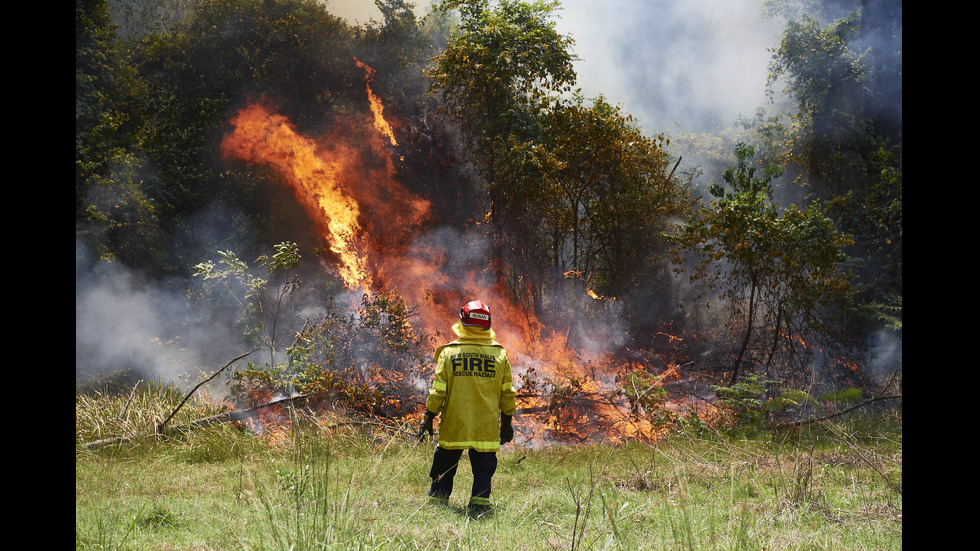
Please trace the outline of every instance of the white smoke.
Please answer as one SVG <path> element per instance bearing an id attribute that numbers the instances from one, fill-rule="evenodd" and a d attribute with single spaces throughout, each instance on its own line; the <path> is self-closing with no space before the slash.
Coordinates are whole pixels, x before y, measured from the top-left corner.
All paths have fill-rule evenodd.
<path id="1" fill-rule="evenodd" d="M 213 373 L 220 359 L 209 353 L 225 350 L 233 338 L 228 331 L 233 324 L 206 324 L 192 310 L 184 290 L 177 284 L 172 291 L 164 283 L 144 281 L 138 274 L 115 263 L 97 259 L 83 246 L 76 242 L 75 301 L 76 315 L 75 360 L 76 378 L 126 370 L 149 381 L 180 385 L 194 384 L 201 379 L 200 375 Z"/>
<path id="2" fill-rule="evenodd" d="M 562 0 L 556 26 L 558 31 L 575 39 L 573 51 L 581 59 L 576 65 L 578 84 L 587 97 L 602 95 L 636 117 L 645 133 L 671 132 L 678 129 L 688 132 L 704 132 L 730 127 L 740 115 L 750 115 L 765 102 L 765 88 L 771 47 L 775 46 L 782 24 L 762 18 L 759 0 Z"/>

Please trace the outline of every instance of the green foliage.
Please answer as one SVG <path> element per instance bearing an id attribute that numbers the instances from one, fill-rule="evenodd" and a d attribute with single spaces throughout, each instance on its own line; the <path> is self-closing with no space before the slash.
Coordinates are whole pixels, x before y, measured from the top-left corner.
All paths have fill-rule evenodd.
<path id="1" fill-rule="evenodd" d="M 902 296 L 884 297 L 889 302 L 876 302 L 859 304 L 856 309 L 858 313 L 868 319 L 874 320 L 890 331 L 898 333 L 902 330 Z"/>
<path id="2" fill-rule="evenodd" d="M 509 178 L 514 174 L 497 174 L 513 165 L 509 150 L 535 145 L 543 138 L 539 113 L 556 103 L 555 93 L 566 90 L 574 83 L 573 57 L 569 50 L 572 40 L 559 34 L 551 17 L 557 6 L 555 2 L 526 2 L 506 0 L 492 6 L 485 0 L 467 2 L 457 0 L 441 3 L 443 10 L 459 9 L 461 19 L 459 27 L 450 37 L 445 50 L 434 60 L 434 65 L 428 74 L 431 91 L 438 93 L 448 112 L 460 122 L 471 146 L 471 150 L 490 188 L 492 215 L 501 218 L 508 209 L 518 210 L 520 199 L 535 194 L 533 190 L 520 194 L 521 182 L 515 183 Z M 499 225 L 505 220 L 500 218 L 493 221 Z"/>
<path id="3" fill-rule="evenodd" d="M 326 102 L 348 92 L 340 87 L 345 70 L 353 70 L 350 54 L 353 37 L 349 28 L 343 21 L 327 13 L 323 5 L 311 0 L 278 0 L 274 2 L 255 0 L 211 0 L 197 2 L 186 18 L 169 33 L 149 37 L 138 50 L 141 70 L 162 90 L 170 91 L 183 109 L 192 108 L 193 103 L 203 99 L 231 101 L 231 94 L 256 94 L 307 101 L 314 112 Z"/>
<path id="4" fill-rule="evenodd" d="M 749 162 L 754 153 L 754 147 L 740 143 L 736 148 L 737 165 L 726 170 L 722 176 L 730 191 L 722 184 L 714 184 L 710 190 L 714 199 L 708 207 L 698 212 L 675 236 L 675 260 L 680 266 L 688 252 L 696 255 L 695 269 L 690 275 L 691 282 L 703 284 L 706 290 L 717 290 L 732 312 L 731 320 L 742 328 L 732 376 L 733 383 L 759 326 L 771 331 L 766 341 L 771 341 L 770 358 L 785 339 L 778 337 L 782 331 L 787 335 L 797 326 L 802 331 L 829 334 L 830 313 L 826 310 L 846 287 L 846 279 L 837 266 L 845 260 L 844 249 L 851 242 L 849 237 L 838 232 L 831 220 L 822 214 L 815 204 L 801 210 L 794 205 L 782 210 L 771 201 L 771 180 L 780 172 L 774 167 L 767 167 L 761 176 Z"/>
<path id="5" fill-rule="evenodd" d="M 487 0 L 452 0 L 441 3 L 442 9 L 459 9 L 461 16 L 460 29 L 451 36 L 445 51 L 435 59 L 435 66 L 429 75 L 432 89 L 439 92 L 450 112 L 468 123 L 479 155 L 485 155 L 493 149 L 495 142 L 507 140 L 511 133 L 523 138 L 530 115 L 550 102 L 547 93 L 565 90 L 574 82 L 573 57 L 569 51 L 572 40 L 558 33 L 549 18 L 558 6 L 557 2 L 504 0 L 491 8 Z"/>
<path id="6" fill-rule="evenodd" d="M 424 392 L 417 387 L 416 382 L 427 378 L 431 372 L 429 352 L 433 343 L 413 329 L 411 321 L 414 316 L 413 308 L 395 291 L 370 296 L 365 295 L 354 315 L 335 309 L 334 304 L 329 304 L 325 314 L 314 320 L 304 341 L 310 352 L 308 359 L 311 365 L 316 365 L 328 382 L 337 376 L 326 374 L 331 371 L 338 372 L 351 387 L 341 393 L 341 398 L 358 409 L 370 411 L 378 415 L 396 417 L 416 411 L 417 406 L 424 401 Z M 364 398 L 374 398 L 373 402 L 367 403 Z"/>
<path id="7" fill-rule="evenodd" d="M 442 10 L 457 10 L 461 21 L 428 73 L 431 90 L 438 95 L 447 112 L 460 126 L 469 151 L 488 190 L 482 205 L 475 202 L 473 216 L 490 221 L 494 244 L 493 253 L 499 282 L 512 292 L 515 299 L 534 309 L 540 308 L 543 280 L 547 272 L 547 242 L 543 241 L 541 219 L 546 216 L 541 203 L 548 200 L 540 175 L 547 165 L 536 157 L 548 131 L 542 114 L 558 103 L 556 94 L 568 90 L 574 82 L 573 56 L 569 50 L 572 40 L 558 33 L 552 18 L 558 3 L 509 0 L 492 4 L 485 0 L 468 1 L 454 0 L 440 4 Z M 521 266 L 520 272 L 507 273 L 504 266 Z"/>
<path id="8" fill-rule="evenodd" d="M 355 410 L 380 415 L 402 415 L 414 410 L 419 391 L 413 385 L 424 362 L 423 341 L 414 332 L 410 324 L 411 309 L 398 294 L 384 292 L 373 298 L 365 295 L 355 315 L 336 309 L 331 301 L 322 317 L 305 321 L 302 328 L 298 329 L 299 320 L 286 317 L 283 308 L 290 296 L 299 289 L 301 282 L 294 272 L 301 258 L 296 243 L 285 242 L 276 246 L 274 254 L 260 256 L 255 263 L 278 281 L 276 285 L 257 275 L 232 251 L 219 251 L 220 262 L 208 261 L 195 265 L 194 274 L 202 279 L 205 296 L 211 296 L 217 287 L 226 290 L 225 296 L 242 309 L 241 324 L 249 341 L 260 343 L 270 351 L 270 360 L 263 365 L 249 362 L 246 368 L 236 371 L 229 380 L 231 395 L 241 403 L 252 405 L 267 402 L 277 395 L 305 394 L 312 401 L 340 402 Z M 286 361 L 277 361 L 276 355 L 289 333 L 283 327 L 296 328 L 292 334 L 294 341 L 286 349 Z"/>
<path id="9" fill-rule="evenodd" d="M 147 182 L 143 179 L 144 161 L 137 154 L 118 152 L 107 163 L 107 170 L 89 174 L 85 184 L 86 190 L 82 201 L 84 210 L 79 213 L 76 235 L 82 242 L 94 247 L 95 254 L 103 260 L 120 262 L 126 265 L 141 265 L 149 273 L 155 275 L 165 273 L 168 267 L 165 252 L 166 237 L 160 226 L 159 204 L 148 195 Z"/>
<path id="10" fill-rule="evenodd" d="M 859 302 L 855 309 L 866 319 L 878 320 L 884 326 L 892 330 L 899 330 L 901 326 L 901 305 L 903 257 L 903 208 L 901 155 L 888 148 L 880 147 L 874 151 L 869 167 L 872 175 L 867 193 L 852 190 L 836 198 L 829 203 L 829 210 L 840 222 L 841 227 L 855 236 L 854 245 L 850 249 L 853 256 L 861 259 L 857 294 Z"/>
<path id="11" fill-rule="evenodd" d="M 818 397 L 819 400 L 825 401 L 837 404 L 853 402 L 856 402 L 863 397 L 863 390 L 858 388 L 849 388 L 824 394 Z"/>
<path id="12" fill-rule="evenodd" d="M 76 163 L 76 216 L 88 184 L 85 180 L 94 175 L 105 174 L 113 158 L 130 150 L 139 143 L 139 118 L 143 111 L 142 96 L 145 92 L 145 86 L 132 66 L 126 63 L 124 50 L 117 41 L 106 0 L 77 0 L 76 5 L 76 69 L 75 73 Z"/>
<path id="13" fill-rule="evenodd" d="M 902 284 L 902 93 L 901 2 L 888 1 L 863 3 L 769 2 L 771 10 L 791 10 L 789 22 L 770 65 L 770 89 L 779 84 L 796 103 L 785 159 L 793 159 L 800 171 L 799 181 L 806 181 L 816 195 L 825 199 L 840 229 L 855 238 L 847 253 L 860 261 L 852 302 L 859 316 L 846 330 L 858 339 L 883 327 L 892 330 L 901 325 L 900 315 L 884 314 L 881 304 L 901 304 Z"/>
<path id="14" fill-rule="evenodd" d="M 290 272 L 298 267 L 300 256 L 296 243 L 285 242 L 275 245 L 275 254 L 258 256 L 255 264 L 265 269 L 267 274 L 278 279 L 276 286 L 270 286 L 270 280 L 255 274 L 233 251 L 218 251 L 220 262 L 206 261 L 194 266 L 194 276 L 202 279 L 202 297 L 207 298 L 213 297 L 215 288 L 225 289 L 224 298 L 232 300 L 241 310 L 240 325 L 243 330 L 243 337 L 249 343 L 261 345 L 269 350 L 271 364 L 275 364 L 275 356 L 284 336 L 280 328 L 281 312 L 290 297 L 302 284 L 297 273 Z"/>
<path id="15" fill-rule="evenodd" d="M 410 323 L 412 310 L 397 293 L 382 293 L 375 297 L 364 296 L 360 307 L 353 313 L 339 309 L 331 300 L 322 314 L 308 321 L 292 346 L 287 349 L 288 361 L 263 365 L 250 365 L 231 376 L 230 391 L 237 400 L 252 405 L 267 401 L 277 395 L 303 394 L 310 403 L 320 403 L 334 407 L 340 405 L 354 411 L 385 417 L 399 417 L 414 412 L 425 397 L 415 383 L 428 375 L 426 342 L 416 334 Z"/>
<path id="16" fill-rule="evenodd" d="M 817 137 L 822 137 L 836 143 L 853 139 L 856 133 L 863 132 L 862 87 L 866 85 L 866 66 L 860 52 L 851 49 L 850 44 L 860 30 L 859 12 L 854 11 L 849 17 L 835 21 L 823 28 L 814 17 L 804 16 L 801 21 L 790 21 L 774 57 L 769 79 L 772 84 L 788 76 L 787 91 L 798 101 L 801 124 Z"/>
<path id="17" fill-rule="evenodd" d="M 763 397 L 767 385 L 770 381 L 760 376 L 753 374 L 748 374 L 731 385 L 714 387 L 722 404 L 733 413 L 735 419 L 742 423 L 755 423 L 766 418 L 765 401 Z"/>
<path id="18" fill-rule="evenodd" d="M 161 206 L 153 192 L 154 182 L 147 169 L 148 159 L 141 151 L 147 85 L 125 58 L 126 52 L 117 42 L 107 3 L 102 0 L 76 2 L 75 141 L 76 200 L 75 204 L 76 238 L 102 259 L 121 262 L 127 265 L 140 264 L 149 275 L 158 276 L 169 270 L 160 216 Z"/>
<path id="19" fill-rule="evenodd" d="M 598 293 L 609 296 L 622 296 L 632 289 L 651 285 L 649 266 L 655 262 L 655 255 L 666 247 L 662 238 L 670 219 L 684 211 L 687 200 L 685 192 L 668 178 L 669 157 L 666 149 L 670 141 L 662 135 L 652 138 L 645 136 L 630 117 L 600 96 L 587 105 L 577 95 L 573 101 L 555 107 L 545 116 L 547 140 L 534 154 L 542 168 L 531 175 L 543 182 L 534 188 L 536 197 L 526 199 L 543 203 L 539 210 L 545 217 L 553 265 L 563 273 L 572 271 Z"/>
<path id="20" fill-rule="evenodd" d="M 660 236 L 669 218 L 685 207 L 684 193 L 668 177 L 667 139 L 646 137 L 631 118 L 600 96 L 587 104 L 579 94 L 563 98 L 575 83 L 571 39 L 558 34 L 551 19 L 559 4 L 552 2 L 455 2 L 442 5 L 460 11 L 461 22 L 429 76 L 434 90 L 439 93 L 450 113 L 460 120 L 489 191 L 488 206 L 501 266 L 521 266 L 520 270 L 498 274 L 514 295 L 540 313 L 544 296 L 565 282 L 554 277 L 569 274 L 597 293 L 620 297 L 650 283 L 655 254 L 664 247 Z"/>
<path id="21" fill-rule="evenodd" d="M 431 36 L 438 24 L 439 16 L 431 14 L 422 21 L 417 17 L 413 5 L 405 0 L 376 0 L 375 4 L 383 15 L 383 24 L 362 29 L 359 33 L 359 48 L 364 53 L 358 53 L 358 58 L 367 63 L 376 71 L 372 87 L 376 93 L 385 98 L 386 110 L 394 109 L 403 113 L 408 113 L 417 106 L 412 103 L 422 102 L 427 86 L 422 69 L 436 54 L 437 37 Z"/>
<path id="22" fill-rule="evenodd" d="M 766 377 L 754 374 L 748 374 L 729 386 L 714 386 L 719 398 L 719 403 L 730 412 L 738 423 L 744 425 L 756 425 L 770 422 L 774 415 L 805 404 L 815 405 L 815 401 L 808 393 L 797 389 L 789 389 L 779 393 L 772 392 L 777 382 Z"/>
<path id="23" fill-rule="evenodd" d="M 326 369 L 319 365 L 310 363 L 303 358 L 290 357 L 292 361 L 285 363 L 258 365 L 249 363 L 247 367 L 236 371 L 229 379 L 229 391 L 234 401 L 245 406 L 254 406 L 269 402 L 277 396 L 305 395 L 307 401 L 315 404 L 328 403 L 335 407 L 339 404 L 351 410 L 372 415 L 382 415 L 386 397 L 385 391 L 365 380 L 354 367 L 341 371 Z"/>
<path id="24" fill-rule="evenodd" d="M 747 374 L 731 385 L 713 387 L 719 398 L 719 405 L 730 413 L 737 426 L 745 427 L 768 428 L 775 423 L 777 419 L 798 416 L 803 412 L 812 417 L 821 413 L 833 413 L 841 406 L 857 403 L 865 395 L 861 388 L 846 388 L 825 393 L 815 397 L 804 390 L 789 388 L 779 390 L 778 382 L 770 378 L 755 374 Z"/>

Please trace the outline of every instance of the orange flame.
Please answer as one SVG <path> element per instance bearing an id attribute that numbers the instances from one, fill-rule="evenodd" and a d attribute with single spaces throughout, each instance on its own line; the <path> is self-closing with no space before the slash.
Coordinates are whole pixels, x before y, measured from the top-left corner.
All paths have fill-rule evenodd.
<path id="1" fill-rule="evenodd" d="M 347 286 L 369 285 L 367 271 L 358 250 L 358 236 L 360 232 L 358 204 L 338 186 L 338 178 L 342 168 L 339 162 L 327 160 L 318 155 L 313 141 L 298 134 L 285 117 L 271 112 L 263 106 L 254 104 L 241 110 L 232 121 L 236 129 L 222 142 L 222 154 L 253 163 L 269 165 L 275 169 L 293 190 L 297 199 L 314 218 L 323 235 L 328 236 L 330 248 L 342 260 L 341 275 Z"/>
<path id="2" fill-rule="evenodd" d="M 396 146 L 397 142 L 389 124 L 385 119 L 383 115 L 384 106 L 372 90 L 370 85 L 375 71 L 374 69 L 356 59 L 355 56 L 354 60 L 357 66 L 365 70 L 366 91 L 370 104 L 371 111 L 374 115 L 374 124 L 376 129 L 384 136 L 388 138 L 392 146 Z"/>

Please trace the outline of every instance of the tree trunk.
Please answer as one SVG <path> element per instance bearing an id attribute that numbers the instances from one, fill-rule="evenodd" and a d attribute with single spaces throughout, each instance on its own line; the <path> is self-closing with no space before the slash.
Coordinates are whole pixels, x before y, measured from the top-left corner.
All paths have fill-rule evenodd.
<path id="1" fill-rule="evenodd" d="M 734 367 L 731 380 L 729 384 L 730 386 L 734 385 L 737 379 L 741 365 L 751 337 L 754 317 L 756 288 L 755 283 L 751 284 L 749 304 L 747 318 L 747 325 L 743 339 L 738 353 L 734 362 Z"/>

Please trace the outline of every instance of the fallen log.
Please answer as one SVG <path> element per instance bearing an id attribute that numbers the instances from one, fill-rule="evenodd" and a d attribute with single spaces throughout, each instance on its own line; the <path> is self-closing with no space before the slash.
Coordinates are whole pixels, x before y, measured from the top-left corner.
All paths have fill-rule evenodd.
<path id="1" fill-rule="evenodd" d="M 825 416 L 808 418 L 795 421 L 789 421 L 778 424 L 775 428 L 778 430 L 783 430 L 789 428 L 797 428 L 806 426 L 812 423 L 816 423 L 829 420 L 836 417 L 844 415 L 870 404 L 882 400 L 901 399 L 903 395 L 889 395 L 887 396 L 880 396 L 869 399 L 846 409 L 831 413 Z"/>
<path id="2" fill-rule="evenodd" d="M 309 395 L 304 394 L 272 401 L 243 410 L 235 410 L 194 420 L 184 424 L 175 426 L 168 429 L 162 422 L 155 425 L 155 435 L 183 432 L 191 429 L 202 428 L 218 424 L 241 421 L 255 416 L 264 409 L 281 405 L 305 398 Z M 111 437 L 90 442 L 86 444 L 86 448 L 92 449 L 130 441 L 133 437 Z"/>
<path id="3" fill-rule="evenodd" d="M 224 423 L 241 421 L 256 416 L 260 411 L 264 409 L 281 405 L 305 398 L 309 395 L 304 394 L 276 400 L 255 406 L 251 408 L 243 410 L 236 410 L 198 419 L 182 425 L 178 425 L 166 431 L 178 432 L 193 428 L 201 428 L 217 424 Z M 164 427 L 158 426 L 159 429 Z"/>

